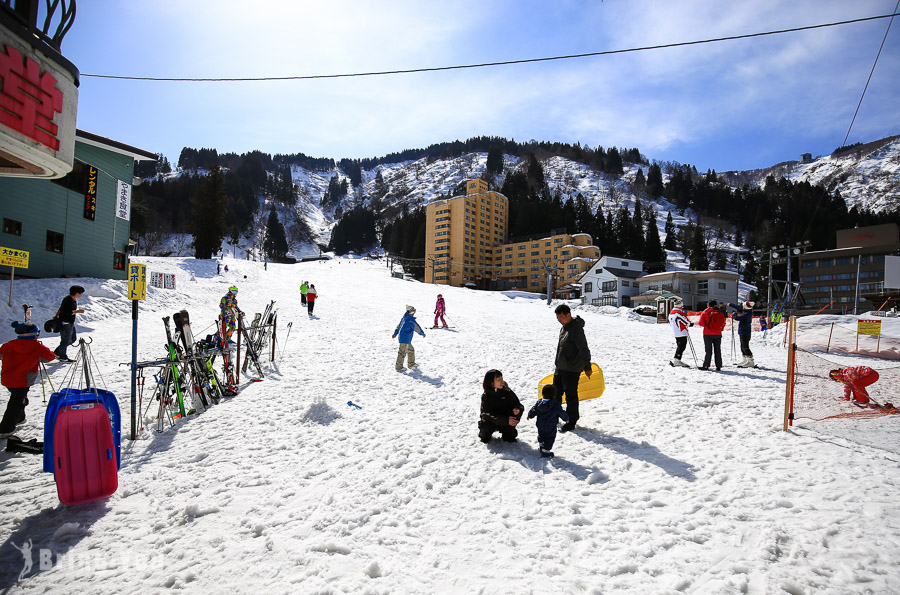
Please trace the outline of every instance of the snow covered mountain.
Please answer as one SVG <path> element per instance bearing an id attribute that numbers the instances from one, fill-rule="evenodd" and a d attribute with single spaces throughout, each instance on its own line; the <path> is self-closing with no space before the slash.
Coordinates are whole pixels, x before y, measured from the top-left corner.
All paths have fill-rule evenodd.
<path id="1" fill-rule="evenodd" d="M 453 191 L 462 180 L 481 176 L 486 166 L 487 154 L 478 152 L 447 159 L 423 159 L 378 165 L 374 169 L 362 171 L 362 183 L 338 202 L 323 206 L 322 202 L 331 178 L 348 179 L 348 175 L 337 167 L 326 171 L 311 171 L 299 166 L 292 166 L 293 181 L 299 186 L 300 200 L 298 206 L 323 243 L 328 243 L 330 228 L 343 212 L 358 205 L 370 206 L 390 213 L 420 207 Z M 900 210 L 900 135 L 865 144 L 854 146 L 837 154 L 817 157 L 806 162 L 786 161 L 765 169 L 718 173 L 719 180 L 735 188 L 748 184 L 761 187 L 769 175 L 822 185 L 831 191 L 840 191 L 850 209 L 855 206 L 881 213 Z M 582 194 L 594 208 L 601 204 L 605 210 L 618 208 L 622 203 L 632 209 L 637 196 L 631 185 L 640 166 L 647 175 L 648 166 L 626 163 L 624 176 L 615 178 L 586 165 L 557 155 L 541 160 L 551 193 L 560 192 L 565 201 Z M 661 232 L 665 217 L 674 207 L 664 199 L 652 204 L 659 214 Z M 524 165 L 524 159 L 506 154 L 503 171 L 508 172 Z M 380 189 L 376 178 L 380 172 L 383 183 Z M 498 186 L 504 181 L 502 175 L 496 179 Z M 642 200 L 652 202 L 643 194 Z"/>

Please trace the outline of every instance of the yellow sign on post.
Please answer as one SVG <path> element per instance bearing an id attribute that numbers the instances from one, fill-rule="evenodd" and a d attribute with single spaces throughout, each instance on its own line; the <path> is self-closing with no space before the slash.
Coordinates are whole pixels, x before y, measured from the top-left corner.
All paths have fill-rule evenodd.
<path id="1" fill-rule="evenodd" d="M 146 269 L 146 265 L 140 264 L 128 264 L 128 299 L 135 300 L 146 300 L 146 286 L 147 282 Z"/>
<path id="2" fill-rule="evenodd" d="M 23 250 L 0 247 L 0 266 L 10 266 L 20 268 L 28 268 L 29 256 L 29 252 Z"/>
<path id="3" fill-rule="evenodd" d="M 881 335 L 881 320 L 858 320 L 858 335 Z"/>

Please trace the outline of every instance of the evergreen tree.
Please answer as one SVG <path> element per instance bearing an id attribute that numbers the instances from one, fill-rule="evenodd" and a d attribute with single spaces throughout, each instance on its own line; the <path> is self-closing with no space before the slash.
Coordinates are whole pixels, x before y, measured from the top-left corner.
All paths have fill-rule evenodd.
<path id="1" fill-rule="evenodd" d="M 645 247 L 644 234 L 644 222 L 640 200 L 635 200 L 635 208 L 632 217 L 632 249 L 631 256 L 636 259 L 643 260 L 645 256 L 644 251 Z"/>
<path id="2" fill-rule="evenodd" d="M 662 178 L 662 174 L 660 166 L 656 163 L 650 165 L 647 177 L 647 191 L 651 197 L 656 198 L 662 196 L 665 189 Z"/>
<path id="3" fill-rule="evenodd" d="M 667 258 L 660 241 L 657 225 L 651 222 L 647 227 L 644 244 L 645 244 L 644 250 L 645 268 L 650 273 L 660 272 L 665 271 Z"/>
<path id="4" fill-rule="evenodd" d="M 220 169 L 216 164 L 211 170 L 195 195 L 190 200 L 192 218 L 189 227 L 194 239 L 195 258 L 202 259 L 209 259 L 221 249 L 221 244 L 226 232 L 225 215 L 227 206 L 230 200 L 225 191 L 224 178 Z"/>
<path id="5" fill-rule="evenodd" d="M 703 228 L 697 224 L 693 230 L 690 247 L 690 270 L 708 270 L 709 266 L 708 247 L 704 237 Z"/>
<path id="6" fill-rule="evenodd" d="M 276 210 L 272 204 L 267 222 L 265 239 L 263 243 L 263 250 L 265 255 L 269 258 L 275 261 L 283 261 L 286 257 L 288 247 L 284 228 L 278 218 Z"/>
<path id="7" fill-rule="evenodd" d="M 635 192 L 635 194 L 639 194 L 645 190 L 647 183 L 642 168 L 638 168 L 635 177 L 633 184 L 633 188 Z"/>

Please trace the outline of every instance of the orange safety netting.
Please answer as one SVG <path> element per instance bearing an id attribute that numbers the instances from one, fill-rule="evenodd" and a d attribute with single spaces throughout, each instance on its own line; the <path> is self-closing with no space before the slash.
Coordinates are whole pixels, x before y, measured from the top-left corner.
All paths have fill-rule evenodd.
<path id="1" fill-rule="evenodd" d="M 864 388 L 875 407 L 862 408 L 844 399 L 844 384 L 831 379 L 829 371 L 848 367 L 848 364 L 839 364 L 825 359 L 802 349 L 797 347 L 794 358 L 792 409 L 795 419 L 802 418 L 817 420 L 849 418 L 869 418 L 880 417 L 900 412 L 892 403 L 896 401 L 900 404 L 898 389 L 900 385 L 900 366 L 890 367 L 874 367 L 873 363 L 883 364 L 883 361 L 859 358 L 849 366 L 867 365 L 878 373 L 879 379 Z"/>

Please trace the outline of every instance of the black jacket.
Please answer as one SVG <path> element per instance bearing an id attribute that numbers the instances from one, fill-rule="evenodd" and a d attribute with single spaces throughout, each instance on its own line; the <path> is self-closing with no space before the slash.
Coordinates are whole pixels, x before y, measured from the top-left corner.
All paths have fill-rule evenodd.
<path id="1" fill-rule="evenodd" d="M 483 393 L 481 401 L 481 419 L 488 421 L 494 425 L 508 427 L 509 425 L 509 417 L 514 417 L 519 420 L 525 410 L 514 392 L 508 388 L 497 390 L 490 390 L 489 392 Z M 513 409 L 519 409 L 519 414 L 513 414 Z"/>
<path id="2" fill-rule="evenodd" d="M 75 319 L 75 311 L 77 308 L 77 301 L 71 296 L 67 296 L 63 298 L 59 311 L 59 321 L 66 323 L 74 323 Z"/>
<path id="3" fill-rule="evenodd" d="M 591 370 L 591 357 L 584 333 L 584 320 L 577 316 L 561 328 L 555 361 L 556 370 L 575 372 Z"/>

